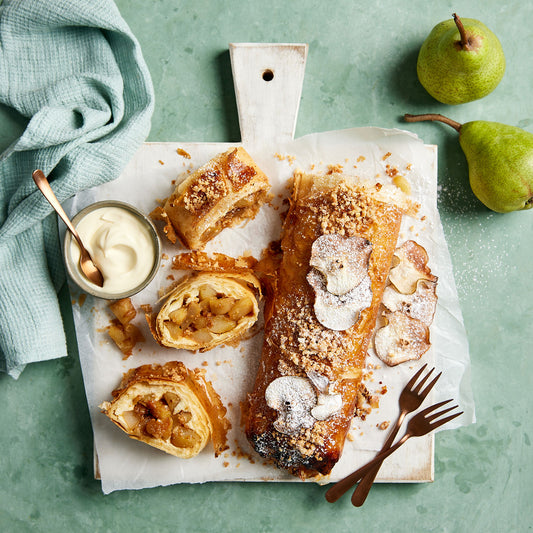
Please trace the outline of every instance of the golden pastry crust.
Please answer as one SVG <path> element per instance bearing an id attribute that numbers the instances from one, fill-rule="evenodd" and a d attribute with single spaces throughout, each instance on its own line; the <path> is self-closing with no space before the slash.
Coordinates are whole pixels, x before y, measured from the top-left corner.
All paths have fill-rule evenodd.
<path id="1" fill-rule="evenodd" d="M 115 424 L 132 438 L 143 442 L 179 458 L 190 458 L 196 456 L 211 439 L 216 457 L 228 447 L 226 435 L 231 426 L 225 416 L 226 410 L 211 383 L 205 379 L 203 370 L 189 370 L 180 362 L 174 361 L 163 365 L 145 365 L 132 369 L 125 374 L 118 388 L 112 392 L 113 400 L 99 405 L 102 410 Z"/>
<path id="2" fill-rule="evenodd" d="M 202 249 L 207 242 L 227 227 L 238 225 L 245 220 L 255 218 L 262 204 L 267 200 L 270 186 L 267 176 L 261 171 L 247 152 L 240 146 L 218 155 L 193 173 L 178 186 L 162 207 L 158 208 L 152 212 L 152 217 L 164 221 L 166 225 L 164 231 L 171 242 L 176 242 L 177 238 L 187 247 L 194 250 Z"/>
<path id="3" fill-rule="evenodd" d="M 240 272 L 205 272 L 193 273 L 184 277 L 166 297 L 165 301 L 157 315 L 147 315 L 147 319 L 154 337 L 161 345 L 174 348 L 205 352 L 219 345 L 233 342 L 241 338 L 256 322 L 259 314 L 259 300 L 261 296 L 261 287 L 257 278 L 247 270 Z"/>
<path id="4" fill-rule="evenodd" d="M 265 338 L 261 360 L 253 392 L 249 396 L 249 406 L 246 429 L 248 439 L 259 454 L 302 478 L 329 473 L 341 455 L 346 435 L 355 412 L 357 395 L 368 344 L 371 338 L 400 228 L 402 209 L 388 201 L 395 196 L 388 191 L 386 196 L 379 186 L 361 185 L 339 174 L 316 176 L 296 173 L 290 209 L 284 224 L 281 247 L 283 256 L 272 301 L 267 303 L 265 314 Z M 315 293 L 307 279 L 313 244 L 318 237 L 328 234 L 367 239 L 372 247 L 368 262 L 368 272 L 372 292 L 370 305 L 362 309 L 355 325 L 343 331 L 336 331 L 323 326 L 317 319 L 314 312 Z M 313 401 L 311 390 L 301 381 L 294 381 L 293 385 L 301 386 L 306 401 L 335 405 L 340 399 L 340 408 L 331 416 L 312 418 L 300 413 L 302 425 L 295 431 L 294 412 L 286 414 L 290 423 L 284 431 L 279 411 L 271 407 L 272 387 L 266 391 L 276 380 L 287 376 L 309 378 L 317 395 Z M 416 210 L 399 190 L 396 203 Z"/>

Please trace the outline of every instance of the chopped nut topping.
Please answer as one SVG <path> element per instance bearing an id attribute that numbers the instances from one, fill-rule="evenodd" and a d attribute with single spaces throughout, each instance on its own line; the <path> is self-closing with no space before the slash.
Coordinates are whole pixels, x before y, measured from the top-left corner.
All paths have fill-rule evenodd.
<path id="1" fill-rule="evenodd" d="M 192 213 L 199 215 L 209 210 L 217 201 L 228 193 L 227 187 L 218 170 L 212 169 L 207 171 L 197 178 L 184 195 L 183 200 L 185 208 Z"/>

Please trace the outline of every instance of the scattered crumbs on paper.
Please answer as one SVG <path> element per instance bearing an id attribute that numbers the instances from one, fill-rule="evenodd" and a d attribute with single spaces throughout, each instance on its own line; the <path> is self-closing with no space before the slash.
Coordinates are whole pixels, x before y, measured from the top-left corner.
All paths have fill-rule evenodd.
<path id="1" fill-rule="evenodd" d="M 355 160 L 358 162 L 362 162 L 366 160 L 367 159 L 363 156 L 361 155 Z"/>
<path id="2" fill-rule="evenodd" d="M 176 153 L 177 151 L 177 154 L 185 158 L 186 159 L 191 159 L 191 155 L 187 152 L 181 148 L 177 148 Z"/>
<path id="3" fill-rule="evenodd" d="M 390 157 L 392 155 L 391 152 L 387 152 L 383 157 L 382 159 L 383 161 Z"/>
<path id="4" fill-rule="evenodd" d="M 283 161 L 287 160 L 290 166 L 291 165 L 292 165 L 296 159 L 295 156 L 288 155 L 284 155 L 276 152 L 274 155 L 279 161 Z"/>
<path id="5" fill-rule="evenodd" d="M 75 299 L 72 300 L 71 303 L 73 305 L 77 304 L 80 307 L 82 307 L 86 300 L 87 296 L 87 294 L 85 293 L 80 293 L 77 300 Z"/>
<path id="6" fill-rule="evenodd" d="M 165 163 L 160 159 L 158 160 L 159 164 L 164 165 Z"/>
<path id="7" fill-rule="evenodd" d="M 390 425 L 390 421 L 384 421 L 379 424 L 376 424 L 376 427 L 381 430 L 387 430 Z"/>

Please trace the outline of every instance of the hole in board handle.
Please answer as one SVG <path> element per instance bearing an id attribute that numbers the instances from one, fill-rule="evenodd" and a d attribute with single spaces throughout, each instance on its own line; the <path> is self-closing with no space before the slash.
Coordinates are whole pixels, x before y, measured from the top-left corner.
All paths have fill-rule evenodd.
<path id="1" fill-rule="evenodd" d="M 274 72 L 270 69 L 267 69 L 263 71 L 262 75 L 262 79 L 267 82 L 269 82 L 273 80 L 274 76 Z"/>

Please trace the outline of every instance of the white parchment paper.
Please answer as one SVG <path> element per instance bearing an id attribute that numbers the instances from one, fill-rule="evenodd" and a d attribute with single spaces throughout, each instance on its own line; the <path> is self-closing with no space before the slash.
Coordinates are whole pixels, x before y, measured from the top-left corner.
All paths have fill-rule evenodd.
<path id="1" fill-rule="evenodd" d="M 243 342 L 237 347 L 219 347 L 202 354 L 160 347 L 152 338 L 141 313 L 134 321 L 143 331 L 146 341 L 137 345 L 132 356 L 125 360 L 104 330 L 112 317 L 104 301 L 83 295 L 72 285 L 73 308 L 83 375 L 94 434 L 96 465 L 104 493 L 125 489 L 137 489 L 162 485 L 216 481 L 299 481 L 261 460 L 248 446 L 241 423 L 240 405 L 252 387 L 262 347 L 262 332 Z M 246 148 L 271 181 L 274 200 L 271 205 L 263 207 L 256 218 L 243 226 L 225 230 L 208 245 L 206 252 L 216 251 L 235 256 L 251 252 L 257 259 L 270 241 L 280 238 L 282 203 L 289 193 L 288 183 L 295 169 L 318 173 L 325 172 L 334 167 L 345 174 L 385 182 L 391 181 L 386 170 L 395 168 L 411 185 L 413 198 L 422 205 L 418 218 L 404 217 L 399 242 L 412 238 L 428 251 L 432 271 L 438 278 L 438 307 L 431 329 L 432 346 L 420 361 L 406 363 L 390 368 L 383 364 L 370 349 L 366 385 L 370 392 L 378 394 L 381 403 L 364 421 L 355 419 L 341 459 L 325 482 L 336 481 L 371 459 L 386 438 L 387 431 L 379 428 L 385 422 L 394 422 L 398 414 L 398 396 L 411 375 L 424 363 L 443 373 L 430 400 L 454 398 L 465 413 L 444 429 L 472 423 L 475 418 L 469 373 L 470 369 L 468 346 L 455 286 L 451 263 L 437 208 L 437 151 L 435 146 L 428 146 L 415 136 L 404 131 L 375 128 L 359 128 L 309 135 L 282 145 Z M 230 449 L 217 459 L 209 445 L 194 459 L 181 460 L 129 438 L 101 413 L 98 405 L 109 398 L 126 370 L 147 363 L 164 363 L 171 360 L 181 360 L 190 368 L 203 367 L 226 405 L 232 426 L 229 436 Z M 78 195 L 67 207 L 71 214 L 98 200 L 117 199 L 131 203 L 147 213 L 173 191 L 176 181 L 233 145 L 225 143 L 147 143 L 142 146 L 119 179 Z M 429 481 L 433 479 L 433 439 L 431 435 L 411 440 L 387 460 L 379 472 L 378 481 Z M 157 303 L 159 290 L 171 284 L 169 276 L 179 277 L 170 267 L 172 257 L 185 249 L 171 245 L 163 237 L 164 257 L 160 271 L 152 283 L 132 299 L 135 306 Z M 178 154 L 178 147 L 188 153 L 190 159 Z"/>

